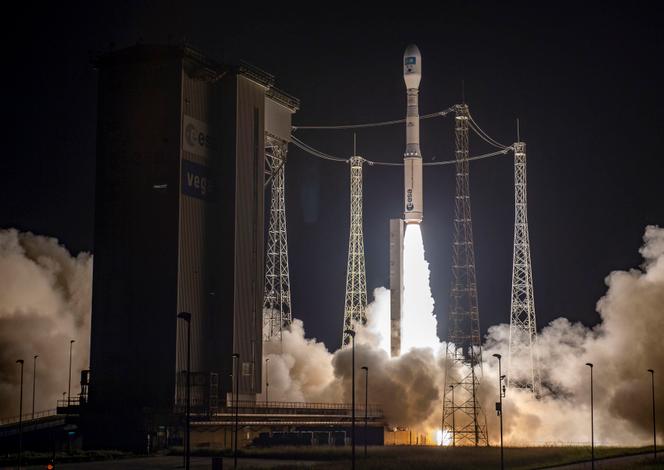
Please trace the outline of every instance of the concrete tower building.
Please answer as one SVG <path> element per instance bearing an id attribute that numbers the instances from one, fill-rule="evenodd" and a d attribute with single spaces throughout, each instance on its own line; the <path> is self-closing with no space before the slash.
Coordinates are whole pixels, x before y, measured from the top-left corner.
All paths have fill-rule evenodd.
<path id="1" fill-rule="evenodd" d="M 213 412 L 231 392 L 232 353 L 239 353 L 239 399 L 252 399 L 261 389 L 264 238 L 264 160 L 266 92 L 274 85 L 272 76 L 248 66 L 229 67 L 214 63 L 192 48 L 181 46 L 138 46 L 100 56 L 96 63 L 99 75 L 96 198 L 91 353 L 91 376 L 87 414 L 86 446 L 101 448 L 145 448 L 146 436 L 162 440 L 169 428 L 177 428 L 185 401 L 187 327 L 176 315 L 182 311 L 191 313 L 191 399 L 193 412 Z"/>

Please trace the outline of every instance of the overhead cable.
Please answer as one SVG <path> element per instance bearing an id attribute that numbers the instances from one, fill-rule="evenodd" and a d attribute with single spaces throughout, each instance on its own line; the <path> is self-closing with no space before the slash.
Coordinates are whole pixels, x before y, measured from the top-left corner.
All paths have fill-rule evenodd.
<path id="1" fill-rule="evenodd" d="M 365 128 L 378 127 L 400 124 L 405 123 L 407 119 L 402 119 L 371 123 L 324 126 L 292 126 L 292 131 L 301 130 L 339 130 Z M 455 110 L 457 106 L 453 106 L 441 111 L 424 115 L 419 117 L 420 120 L 446 116 Z"/>
<path id="2" fill-rule="evenodd" d="M 327 154 L 312 147 L 293 136 L 291 136 L 293 144 L 302 150 L 311 155 L 325 160 L 344 163 L 348 163 L 350 159 L 346 159 Z M 513 151 L 513 147 L 509 146 L 493 152 L 467 158 L 470 161 L 479 160 L 506 154 L 511 151 Z M 404 166 L 403 162 L 382 162 L 365 159 L 363 160 L 371 166 Z M 437 166 L 455 164 L 457 159 L 434 162 L 424 162 L 423 166 Z"/>
<path id="3" fill-rule="evenodd" d="M 471 128 L 479 137 L 490 145 L 502 149 L 504 149 L 508 147 L 498 142 L 494 139 L 489 136 L 476 122 L 469 113 L 469 123 Z"/>

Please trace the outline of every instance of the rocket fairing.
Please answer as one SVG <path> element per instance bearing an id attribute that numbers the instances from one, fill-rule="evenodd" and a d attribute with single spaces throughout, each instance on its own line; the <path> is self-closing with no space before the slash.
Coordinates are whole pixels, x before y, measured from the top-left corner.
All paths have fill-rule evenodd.
<path id="1" fill-rule="evenodd" d="M 407 93 L 406 140 L 406 149 L 404 155 L 404 223 L 421 223 L 423 217 L 422 184 L 422 157 L 420 151 L 419 124 L 419 106 L 418 102 L 419 86 L 421 78 L 421 54 L 416 45 L 409 45 L 404 52 L 403 63 L 403 72 Z"/>

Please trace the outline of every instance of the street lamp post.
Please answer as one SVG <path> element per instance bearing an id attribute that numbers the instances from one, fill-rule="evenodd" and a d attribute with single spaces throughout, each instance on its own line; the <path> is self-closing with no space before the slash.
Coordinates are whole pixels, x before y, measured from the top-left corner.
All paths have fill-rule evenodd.
<path id="1" fill-rule="evenodd" d="M 591 388 L 591 468 L 594 470 L 594 459 L 595 461 L 594 454 L 594 403 L 593 380 L 593 363 L 585 363 L 590 368 Z"/>
<path id="2" fill-rule="evenodd" d="M 240 353 L 233 353 L 232 357 L 234 361 L 233 368 L 233 376 L 235 384 L 235 392 L 233 393 L 233 397 L 235 406 L 234 429 L 234 468 L 237 468 L 237 461 L 238 439 L 238 430 L 239 410 L 238 406 L 239 384 L 239 363 Z"/>
<path id="3" fill-rule="evenodd" d="M 269 404 L 269 363 L 270 359 L 266 357 L 265 361 L 266 373 L 266 405 Z"/>
<path id="4" fill-rule="evenodd" d="M 367 457 L 367 452 L 368 430 L 368 372 L 369 370 L 367 366 L 363 366 L 361 369 L 365 371 L 365 408 L 364 431 L 364 454 L 365 460 Z"/>
<path id="5" fill-rule="evenodd" d="M 32 401 L 32 420 L 34 420 L 35 412 L 35 402 L 36 380 L 36 367 L 37 359 L 40 355 L 34 355 L 33 358 L 33 380 Z"/>
<path id="6" fill-rule="evenodd" d="M 502 377 L 501 360 L 502 356 L 499 354 L 494 354 L 492 355 L 498 359 L 499 367 L 499 389 L 498 387 L 499 395 L 499 403 L 497 403 L 497 409 L 500 419 L 500 436 L 501 458 L 501 470 L 504 470 L 504 459 L 503 436 L 503 422 L 502 399 Z"/>
<path id="7" fill-rule="evenodd" d="M 22 431 L 23 433 L 22 424 L 22 416 L 23 394 L 23 381 L 24 363 L 24 359 L 20 359 L 15 362 L 20 365 L 20 386 L 19 409 L 19 441 L 18 464 L 18 468 L 20 469 L 22 465 Z"/>
<path id="8" fill-rule="evenodd" d="M 348 335 L 352 338 L 352 385 L 351 389 L 352 397 L 352 426 L 351 430 L 352 450 L 352 470 L 356 469 L 355 468 L 355 448 L 356 444 L 355 439 L 355 360 L 354 345 L 355 331 L 350 329 L 346 329 L 344 333 Z"/>
<path id="9" fill-rule="evenodd" d="M 70 339 L 69 370 L 68 385 L 67 404 L 68 408 L 71 404 L 71 380 L 72 358 L 72 350 L 75 340 L 72 339 L 71 341 Z"/>
<path id="10" fill-rule="evenodd" d="M 656 425 L 655 402 L 655 392 L 654 373 L 654 369 L 648 369 L 648 372 L 651 373 L 652 395 L 652 404 L 653 426 L 653 437 L 654 457 L 655 463 L 657 458 L 656 435 Z"/>
<path id="11" fill-rule="evenodd" d="M 190 351 L 191 335 L 191 313 L 185 312 L 180 312 L 176 317 L 185 321 L 187 325 L 187 353 L 186 357 L 187 365 L 186 381 L 185 400 L 185 411 L 186 417 L 185 421 L 184 464 L 185 469 L 189 470 L 190 466 L 190 425 L 191 403 L 190 399 L 191 361 Z"/>

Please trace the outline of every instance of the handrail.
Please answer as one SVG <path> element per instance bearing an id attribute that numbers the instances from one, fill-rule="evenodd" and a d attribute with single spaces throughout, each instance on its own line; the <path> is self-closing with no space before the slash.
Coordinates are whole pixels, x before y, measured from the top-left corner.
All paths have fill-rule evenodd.
<path id="1" fill-rule="evenodd" d="M 49 409 L 35 412 L 34 416 L 34 420 L 50 416 L 57 415 L 57 409 Z M 19 416 L 17 415 L 15 416 L 0 418 L 0 426 L 19 422 Z M 32 413 L 27 413 L 22 415 L 22 421 L 27 423 L 33 420 Z"/>

